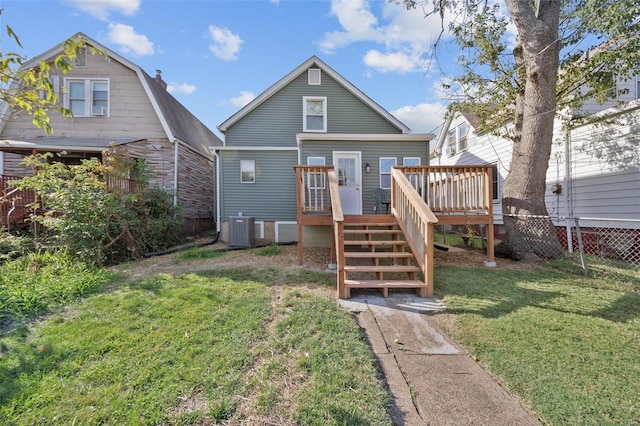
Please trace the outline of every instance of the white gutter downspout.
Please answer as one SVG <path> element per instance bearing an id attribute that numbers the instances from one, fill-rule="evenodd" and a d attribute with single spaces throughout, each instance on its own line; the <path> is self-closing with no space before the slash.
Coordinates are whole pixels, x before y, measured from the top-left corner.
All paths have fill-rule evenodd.
<path id="1" fill-rule="evenodd" d="M 179 144 L 177 139 L 174 139 L 173 144 L 174 142 L 174 180 L 173 184 L 174 190 L 173 205 L 175 208 L 178 204 L 178 170 L 179 148 Z"/>
<path id="2" fill-rule="evenodd" d="M 221 218 L 220 195 L 220 157 L 217 150 L 213 150 L 215 161 L 216 177 L 215 175 L 216 200 L 216 232 L 219 233 L 221 232 Z"/>

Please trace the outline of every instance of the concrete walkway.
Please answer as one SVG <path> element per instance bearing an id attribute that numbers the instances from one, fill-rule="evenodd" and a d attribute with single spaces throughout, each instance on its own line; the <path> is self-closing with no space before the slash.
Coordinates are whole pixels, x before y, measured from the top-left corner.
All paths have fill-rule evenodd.
<path id="1" fill-rule="evenodd" d="M 379 296 L 359 295 L 347 300 L 340 300 L 340 306 L 356 313 L 360 324 L 364 329 L 375 354 L 379 360 L 394 400 L 392 415 L 396 425 L 514 425 L 523 426 L 541 424 L 532 416 L 458 345 L 439 328 L 431 316 L 436 312 L 446 309 L 438 300 L 421 298 L 408 294 L 393 294 L 386 298 Z"/>

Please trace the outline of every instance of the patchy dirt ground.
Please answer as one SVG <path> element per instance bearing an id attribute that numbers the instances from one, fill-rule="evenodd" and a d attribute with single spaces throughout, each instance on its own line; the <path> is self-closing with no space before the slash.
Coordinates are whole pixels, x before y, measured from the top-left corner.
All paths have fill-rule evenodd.
<path id="1" fill-rule="evenodd" d="M 220 257 L 209 259 L 183 260 L 177 261 L 178 252 L 148 258 L 115 267 L 114 269 L 133 279 L 148 276 L 150 272 L 157 273 L 181 273 L 214 269 L 221 269 L 251 266 L 259 268 L 276 266 L 280 268 L 289 269 L 301 268 L 298 264 L 298 245 L 282 245 L 280 254 L 273 256 L 265 256 L 256 254 L 256 250 L 233 250 Z M 463 249 L 453 247 L 448 251 L 434 250 L 434 261 L 436 265 L 482 266 L 486 256 L 484 251 L 476 249 Z M 304 247 L 304 267 L 321 271 L 327 270 L 330 262 L 330 248 Z M 523 268 L 523 262 L 516 262 L 506 259 L 496 258 L 496 268 Z M 229 247 L 224 243 L 217 243 L 213 245 L 207 245 L 202 249 L 209 250 L 224 250 Z M 191 244 L 205 244 L 208 240 L 199 240 Z"/>

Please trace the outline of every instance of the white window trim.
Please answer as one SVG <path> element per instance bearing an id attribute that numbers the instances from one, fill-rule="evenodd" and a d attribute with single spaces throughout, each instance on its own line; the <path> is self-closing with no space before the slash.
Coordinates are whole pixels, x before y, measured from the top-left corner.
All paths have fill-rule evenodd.
<path id="1" fill-rule="evenodd" d="M 256 180 L 256 175 L 255 160 L 240 160 L 240 183 L 247 184 L 255 184 Z M 254 180 L 250 180 L 245 181 L 243 177 L 245 172 L 251 172 Z M 248 170 L 246 166 L 249 166 Z"/>
<path id="2" fill-rule="evenodd" d="M 382 177 L 383 175 L 387 175 L 391 176 L 391 170 L 388 171 L 390 172 L 383 172 L 382 168 L 382 164 L 383 160 L 393 160 L 393 164 L 392 167 L 397 165 L 397 158 L 395 157 L 379 157 L 379 187 L 385 189 L 390 189 L 390 187 L 391 186 L 387 187 L 382 186 Z"/>
<path id="3" fill-rule="evenodd" d="M 304 96 L 303 99 L 303 132 L 326 133 L 327 131 L 327 97 L 322 97 Z M 322 101 L 323 105 L 323 129 L 307 129 L 307 101 Z"/>
<path id="4" fill-rule="evenodd" d="M 321 69 L 317 68 L 310 68 L 308 71 L 308 85 L 321 85 Z"/>
<path id="5" fill-rule="evenodd" d="M 64 99 L 64 107 L 70 110 L 70 84 L 73 82 L 83 82 L 85 86 L 85 114 L 79 115 L 74 114 L 75 117 L 109 117 L 110 113 L 111 100 L 110 99 L 111 90 L 110 85 L 110 79 L 106 78 L 74 78 L 70 77 L 64 79 L 65 96 Z M 101 114 L 94 114 L 93 105 L 93 96 L 92 83 L 107 83 L 107 109 Z"/>
<path id="6" fill-rule="evenodd" d="M 469 141 L 470 125 L 466 122 L 462 122 L 455 127 L 450 129 L 447 133 L 446 146 L 446 151 L 448 156 L 451 157 L 460 153 L 468 150 L 469 146 Z M 466 134 L 461 137 L 461 131 L 463 127 L 466 127 Z M 466 141 L 464 149 L 461 145 L 462 140 Z"/>
<path id="7" fill-rule="evenodd" d="M 500 203 L 501 201 L 500 190 L 500 175 L 497 163 L 492 163 L 489 165 L 493 166 L 493 168 L 496 172 L 496 191 L 492 191 L 492 200 L 494 204 Z M 491 184 L 493 188 L 493 174 Z"/>
<path id="8" fill-rule="evenodd" d="M 407 166 L 406 161 L 409 160 L 417 160 L 419 167 L 421 164 L 421 158 L 419 157 L 403 157 L 403 166 Z"/>

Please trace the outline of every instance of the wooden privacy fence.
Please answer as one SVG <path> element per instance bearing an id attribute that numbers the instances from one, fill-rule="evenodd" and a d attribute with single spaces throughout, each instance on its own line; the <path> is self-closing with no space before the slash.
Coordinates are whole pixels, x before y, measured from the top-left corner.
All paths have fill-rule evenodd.
<path id="1" fill-rule="evenodd" d="M 28 206 L 36 201 L 35 191 L 30 190 L 21 190 L 12 185 L 11 182 L 17 182 L 23 177 L 6 175 L 0 175 L 0 226 L 7 227 L 11 225 L 24 223 L 25 219 L 30 216 L 31 210 Z"/>

